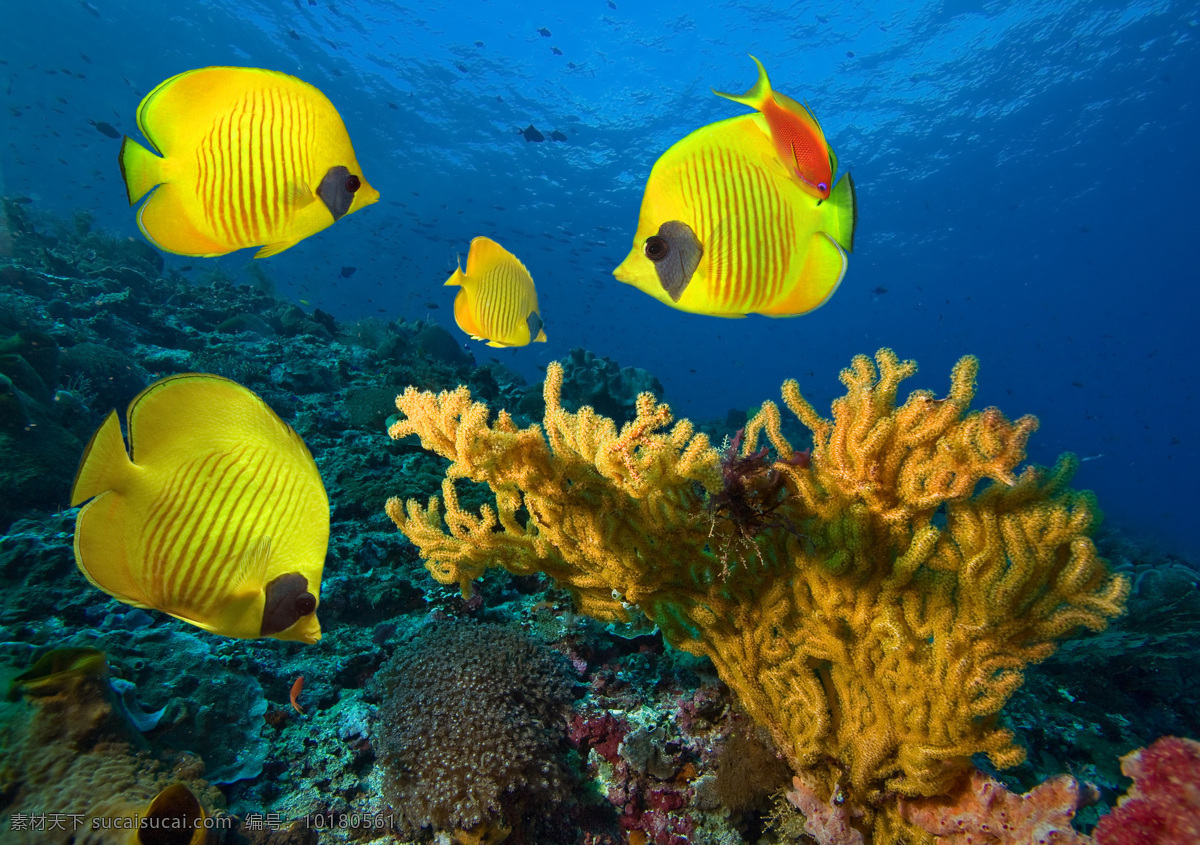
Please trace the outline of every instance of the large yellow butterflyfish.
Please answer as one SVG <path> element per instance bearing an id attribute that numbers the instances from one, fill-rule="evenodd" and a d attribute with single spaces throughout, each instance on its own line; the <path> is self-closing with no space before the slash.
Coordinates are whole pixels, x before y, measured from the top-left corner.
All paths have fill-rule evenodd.
<path id="1" fill-rule="evenodd" d="M 538 305 L 537 294 L 532 277 L 521 261 L 493 240 L 481 236 L 473 239 L 469 248 L 466 271 L 459 267 L 444 284 L 461 286 L 454 303 L 454 315 L 458 326 L 475 340 L 484 340 L 492 347 L 524 346 L 533 341 L 545 342 L 546 338 Z"/>
<path id="2" fill-rule="evenodd" d="M 614 272 L 614 276 L 678 310 L 724 317 L 740 317 L 753 312 L 778 317 L 804 314 L 827 302 L 845 275 L 856 223 L 856 198 L 850 174 L 836 182 L 825 201 L 808 192 L 777 152 L 763 114 L 755 113 L 714 123 L 693 132 L 668 149 L 655 164 L 647 181 L 632 250 Z"/>
<path id="3" fill-rule="evenodd" d="M 93 585 L 130 606 L 157 609 L 219 635 L 245 638 L 268 637 L 314 643 L 321 637 L 316 611 L 329 533 L 329 502 L 314 460 L 302 439 L 253 392 L 235 382 L 215 375 L 189 373 L 165 378 L 146 388 L 131 402 L 127 412 L 129 450 L 123 441 L 117 411 L 112 411 L 88 443 L 74 482 L 70 500 L 74 506 L 91 499 L 77 515 L 74 546 L 76 565 Z"/>
<path id="4" fill-rule="evenodd" d="M 364 179 L 342 119 L 330 101 L 316 88 L 288 74 L 255 68 L 211 67 L 181 73 L 159 84 L 143 99 L 137 111 L 137 125 L 161 158 L 126 136 L 118 156 L 131 206 L 153 190 L 136 215 L 141 232 L 156 246 L 168 252 L 196 256 L 215 256 L 258 245 L 257 258 L 278 254 L 343 217 L 377 201 L 380 194 Z"/>

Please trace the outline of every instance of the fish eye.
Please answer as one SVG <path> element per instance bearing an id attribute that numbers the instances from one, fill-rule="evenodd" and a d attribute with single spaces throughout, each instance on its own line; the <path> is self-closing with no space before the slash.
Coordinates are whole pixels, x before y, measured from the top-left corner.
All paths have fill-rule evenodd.
<path id="1" fill-rule="evenodd" d="M 316 599 L 311 592 L 306 592 L 296 597 L 294 606 L 296 611 L 299 616 L 305 616 L 310 614 L 316 609 Z"/>
<path id="2" fill-rule="evenodd" d="M 817 185 L 819 190 L 823 192 L 829 189 L 827 183 L 822 182 Z"/>
<path id="3" fill-rule="evenodd" d="M 669 253 L 669 243 L 662 237 L 656 235 L 650 237 L 645 241 L 644 248 L 644 254 L 652 261 L 657 262 L 663 260 Z"/>
<path id="4" fill-rule="evenodd" d="M 358 176 L 355 175 L 351 175 L 347 177 L 345 185 L 346 191 L 350 193 L 355 193 L 360 188 L 361 182 Z"/>

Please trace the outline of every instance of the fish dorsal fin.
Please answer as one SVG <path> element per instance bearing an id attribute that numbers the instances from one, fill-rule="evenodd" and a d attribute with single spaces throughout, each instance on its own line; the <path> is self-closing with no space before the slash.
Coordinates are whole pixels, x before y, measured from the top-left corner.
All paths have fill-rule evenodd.
<path id="1" fill-rule="evenodd" d="M 513 255 L 492 239 L 480 236 L 472 240 L 467 260 L 466 275 L 473 279 L 479 279 L 496 266 L 508 262 L 512 262 L 524 269 L 524 265 Z"/>
<path id="2" fill-rule="evenodd" d="M 212 129 L 208 120 L 195 118 L 227 113 L 247 96 L 248 92 L 268 85 L 283 86 L 301 82 L 285 74 L 266 70 L 232 67 L 206 67 L 177 74 L 156 86 L 140 103 L 136 115 L 138 126 L 157 152 L 169 158 L 173 152 L 192 152 L 186 147 L 206 134 Z"/>
<path id="3" fill-rule="evenodd" d="M 302 456 L 311 462 L 311 454 L 298 436 L 253 392 L 231 380 L 212 374 L 185 373 L 160 380 L 143 391 L 131 402 L 128 412 L 131 459 L 142 465 L 163 463 L 170 466 L 214 452 L 246 447 Z"/>

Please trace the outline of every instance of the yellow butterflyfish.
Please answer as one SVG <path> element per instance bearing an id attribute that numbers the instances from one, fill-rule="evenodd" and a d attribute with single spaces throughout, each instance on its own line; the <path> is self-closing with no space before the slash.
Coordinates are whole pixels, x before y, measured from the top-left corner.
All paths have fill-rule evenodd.
<path id="1" fill-rule="evenodd" d="M 216 256 L 259 245 L 258 258 L 275 255 L 379 199 L 379 193 L 363 177 L 346 129 L 335 107 L 317 88 L 285 73 L 253 68 L 209 67 L 181 73 L 159 84 L 140 102 L 136 123 L 159 156 L 125 136 L 118 156 L 131 207 L 151 193 L 136 215 L 140 230 L 154 245 L 167 252 L 195 256 Z"/>
<path id="2" fill-rule="evenodd" d="M 764 116 L 757 113 L 716 122 L 693 132 L 668 149 L 655 164 L 647 181 L 632 250 L 614 272 L 614 276 L 678 310 L 724 317 L 740 317 L 753 312 L 778 317 L 804 314 L 827 302 L 845 275 L 856 224 L 856 198 L 850 174 L 835 183 L 825 201 L 812 195 L 778 154 Z"/>
<path id="3" fill-rule="evenodd" d="M 466 272 L 459 266 L 444 284 L 461 286 L 454 303 L 454 315 L 458 326 L 475 340 L 485 340 L 491 347 L 510 347 L 527 345 L 532 341 L 545 342 L 546 338 L 538 305 L 537 294 L 532 277 L 521 261 L 490 238 L 480 236 L 472 240 L 468 254 Z"/>
<path id="4" fill-rule="evenodd" d="M 316 612 L 329 532 L 329 501 L 312 456 L 301 438 L 251 390 L 216 375 L 189 373 L 164 378 L 139 393 L 127 410 L 128 451 L 115 409 L 90 439 L 70 493 L 73 506 L 91 500 L 77 515 L 74 546 L 76 565 L 94 586 L 134 607 L 157 609 L 216 634 L 244 638 L 268 637 L 314 643 L 321 634 Z"/>

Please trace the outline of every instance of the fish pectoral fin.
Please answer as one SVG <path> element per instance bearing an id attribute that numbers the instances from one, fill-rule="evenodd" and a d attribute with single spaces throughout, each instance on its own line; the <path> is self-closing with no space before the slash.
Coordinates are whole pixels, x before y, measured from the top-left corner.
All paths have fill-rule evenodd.
<path id="1" fill-rule="evenodd" d="M 232 596 L 252 595 L 260 591 L 266 580 L 266 572 L 272 555 L 272 538 L 267 534 L 252 541 L 243 551 L 231 570 L 227 587 L 228 593 Z"/>
<path id="2" fill-rule="evenodd" d="M 300 241 L 292 239 L 291 241 L 279 242 L 265 245 L 255 254 L 254 258 L 258 259 L 272 256 L 292 247 Z"/>
<path id="3" fill-rule="evenodd" d="M 293 180 L 287 183 L 283 192 L 284 203 L 291 209 L 300 209 L 316 201 L 317 197 L 307 183 Z"/>

